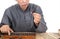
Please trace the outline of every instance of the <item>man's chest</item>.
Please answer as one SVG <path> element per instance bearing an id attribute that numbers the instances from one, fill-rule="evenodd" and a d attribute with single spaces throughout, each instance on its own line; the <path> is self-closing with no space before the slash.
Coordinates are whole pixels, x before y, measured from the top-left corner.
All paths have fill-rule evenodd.
<path id="1" fill-rule="evenodd" d="M 31 11 L 29 11 L 23 12 L 18 10 L 18 11 L 13 12 L 12 15 L 13 15 L 12 18 L 14 21 L 12 21 L 16 23 L 14 24 L 21 25 L 25 25 L 29 26 L 33 24 L 33 16 Z"/>

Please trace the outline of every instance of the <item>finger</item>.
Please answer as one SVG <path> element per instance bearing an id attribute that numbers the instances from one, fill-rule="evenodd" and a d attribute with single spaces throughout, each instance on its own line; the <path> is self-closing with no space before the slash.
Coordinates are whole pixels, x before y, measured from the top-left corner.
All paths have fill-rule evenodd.
<path id="1" fill-rule="evenodd" d="M 8 29 L 8 35 L 10 35 L 10 31 Z"/>
<path id="2" fill-rule="evenodd" d="M 33 15 L 36 15 L 38 13 L 33 13 Z"/>
<path id="3" fill-rule="evenodd" d="M 11 29 L 10 30 L 11 32 L 15 32 Z"/>
<path id="4" fill-rule="evenodd" d="M 37 14 L 34 13 L 31 15 L 35 16 Z"/>
<path id="5" fill-rule="evenodd" d="M 35 20 L 34 21 L 35 23 L 39 23 Z"/>
<path id="6" fill-rule="evenodd" d="M 1 30 L 1 33 L 8 33 L 7 30 Z"/>
<path id="7" fill-rule="evenodd" d="M 3 33 L 7 32 L 5 30 L 1 29 L 1 32 Z"/>
<path id="8" fill-rule="evenodd" d="M 38 15 L 39 16 L 41 14 L 37 13 L 33 13 L 33 15 Z"/>
<path id="9" fill-rule="evenodd" d="M 1 32 L 1 27 L 0 30 Z"/>
<path id="10" fill-rule="evenodd" d="M 40 14 L 35 14 L 37 15 L 33 15 L 36 16 L 40 17 Z"/>
<path id="11" fill-rule="evenodd" d="M 41 21 L 38 19 L 34 19 L 35 24 L 36 23 L 39 23 Z"/>
<path id="12" fill-rule="evenodd" d="M 34 18 L 39 19 L 41 19 L 41 16 L 39 16 L 35 15 Z"/>
<path id="13" fill-rule="evenodd" d="M 35 19 L 39 19 L 40 20 L 42 18 L 38 17 L 33 18 Z"/>
<path id="14" fill-rule="evenodd" d="M 1 27 L 0 30 L 1 32 Z"/>
<path id="15" fill-rule="evenodd" d="M 1 30 L 1 33 L 3 33 L 5 32 Z"/>
<path id="16" fill-rule="evenodd" d="M 40 19 L 38 18 L 36 18 L 33 20 L 40 21 Z"/>

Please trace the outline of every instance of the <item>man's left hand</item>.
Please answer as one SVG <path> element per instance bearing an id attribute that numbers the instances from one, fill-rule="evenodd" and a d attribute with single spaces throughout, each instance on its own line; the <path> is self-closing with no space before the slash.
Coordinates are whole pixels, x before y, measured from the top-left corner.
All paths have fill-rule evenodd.
<path id="1" fill-rule="evenodd" d="M 37 26 L 39 24 L 41 19 L 41 15 L 38 13 L 33 13 L 34 21 L 34 22 Z"/>

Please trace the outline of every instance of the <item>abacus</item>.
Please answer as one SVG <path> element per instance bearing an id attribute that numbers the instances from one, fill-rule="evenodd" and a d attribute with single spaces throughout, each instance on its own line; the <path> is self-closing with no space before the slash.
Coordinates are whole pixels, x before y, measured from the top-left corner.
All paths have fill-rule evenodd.
<path id="1" fill-rule="evenodd" d="M 35 32 L 15 32 L 11 33 L 11 35 L 5 34 L 0 33 L 0 39 L 35 39 Z"/>

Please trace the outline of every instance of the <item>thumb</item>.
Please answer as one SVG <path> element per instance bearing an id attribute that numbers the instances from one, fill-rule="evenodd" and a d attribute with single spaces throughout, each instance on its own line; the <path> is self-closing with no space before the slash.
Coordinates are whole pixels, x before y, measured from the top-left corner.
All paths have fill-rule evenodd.
<path id="1" fill-rule="evenodd" d="M 38 13 L 33 13 L 33 15 L 36 15 Z"/>
<path id="2" fill-rule="evenodd" d="M 36 14 L 37 13 L 34 13 L 32 14 L 35 19 Z"/>

